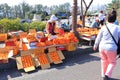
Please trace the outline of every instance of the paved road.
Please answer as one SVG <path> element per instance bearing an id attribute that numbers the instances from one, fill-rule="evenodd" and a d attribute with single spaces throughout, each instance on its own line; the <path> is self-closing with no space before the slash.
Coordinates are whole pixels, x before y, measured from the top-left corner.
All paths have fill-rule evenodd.
<path id="1" fill-rule="evenodd" d="M 68 52 L 64 51 L 64 55 L 66 59 L 62 61 L 64 62 L 61 64 L 56 65 L 52 64 L 50 69 L 42 70 L 39 68 L 38 68 L 34 71 L 32 72 L 26 73 L 22 70 L 18 71 L 16 68 L 10 69 L 0 70 L 0 80 L 102 80 L 102 78 L 100 76 L 100 60 L 99 55 L 97 51 L 95 53 L 92 49 L 92 47 L 88 46 L 84 47 L 82 46 L 77 49 L 77 50 L 72 52 Z M 120 59 L 117 60 L 118 63 L 113 73 L 113 77 L 117 79 L 112 79 L 115 80 L 120 80 Z"/>

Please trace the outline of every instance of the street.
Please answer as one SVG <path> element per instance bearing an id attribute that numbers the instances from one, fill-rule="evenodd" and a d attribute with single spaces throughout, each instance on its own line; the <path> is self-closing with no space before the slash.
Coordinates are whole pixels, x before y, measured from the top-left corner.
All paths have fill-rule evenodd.
<path id="1" fill-rule="evenodd" d="M 52 64 L 51 63 L 51 68 L 49 69 L 41 70 L 39 67 L 34 71 L 27 73 L 26 73 L 22 70 L 17 70 L 17 68 L 5 69 L 0 70 L 0 80 L 102 80 L 101 76 L 100 75 L 100 60 L 98 51 L 94 51 L 92 50 L 92 46 L 81 46 L 75 51 L 70 52 L 66 51 L 63 51 L 65 58 L 65 59 L 62 64 L 56 64 L 58 65 Z M 120 59 L 117 60 L 117 65 L 114 70 L 113 73 L 113 78 L 117 78 L 112 80 L 120 80 L 120 68 L 119 70 L 120 64 Z"/>

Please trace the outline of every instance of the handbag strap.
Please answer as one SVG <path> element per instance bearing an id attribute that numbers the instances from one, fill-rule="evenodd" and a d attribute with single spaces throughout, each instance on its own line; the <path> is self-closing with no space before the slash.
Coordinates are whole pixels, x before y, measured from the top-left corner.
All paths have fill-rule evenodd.
<path id="1" fill-rule="evenodd" d="M 115 39 L 111 33 L 109 29 L 106 24 L 105 22 L 106 27 L 110 34 L 116 45 L 117 45 L 117 43 Z"/>

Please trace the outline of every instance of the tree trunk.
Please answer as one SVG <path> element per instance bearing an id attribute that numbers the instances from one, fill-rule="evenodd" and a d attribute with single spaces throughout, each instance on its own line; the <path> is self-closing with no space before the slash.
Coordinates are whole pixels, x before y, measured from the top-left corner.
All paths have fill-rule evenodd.
<path id="1" fill-rule="evenodd" d="M 93 1 L 94 0 L 91 0 L 89 4 L 87 5 L 85 1 L 86 0 L 81 0 L 81 8 L 82 20 L 83 24 L 82 22 L 83 27 L 85 27 L 85 17 L 87 12 Z M 83 2 L 84 3 L 86 10 L 85 8 L 85 13 L 83 10 Z"/>
<path id="2" fill-rule="evenodd" d="M 77 0 L 74 0 L 73 6 L 72 17 L 72 30 L 77 38 L 79 41 L 80 39 L 79 33 L 76 31 L 77 23 Z"/>
<path id="3" fill-rule="evenodd" d="M 84 13 L 83 8 L 83 0 L 81 0 L 81 9 L 82 21 L 82 27 L 85 27 L 85 17 L 83 11 Z"/>

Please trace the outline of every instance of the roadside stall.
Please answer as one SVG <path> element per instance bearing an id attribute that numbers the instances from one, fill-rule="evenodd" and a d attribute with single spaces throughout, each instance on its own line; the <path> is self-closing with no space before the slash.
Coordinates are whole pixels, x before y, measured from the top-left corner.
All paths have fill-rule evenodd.
<path id="1" fill-rule="evenodd" d="M 96 38 L 99 31 L 99 29 L 95 28 L 88 28 L 84 27 L 86 28 L 77 28 L 78 33 L 79 31 L 80 38 L 84 40 L 89 41 L 89 45 L 93 45 L 94 40 L 95 42 L 95 38 Z"/>
<path id="2" fill-rule="evenodd" d="M 41 31 L 37 32 L 33 29 L 30 29 L 28 35 L 27 32 L 20 32 L 19 35 L 19 39 L 11 37 L 8 40 L 6 37 L 5 44 L 4 48 L 9 51 L 5 52 L 5 56 L 5 60 L 7 60 L 10 58 L 14 58 L 16 61 L 17 66 L 18 70 L 22 69 L 26 72 L 32 71 L 36 69 L 36 67 L 38 67 L 42 69 L 45 69 L 50 68 L 51 65 L 49 64 L 61 64 L 65 58 L 63 52 L 62 54 L 62 50 L 72 51 L 76 50 L 78 41 L 74 34 L 75 33 L 70 32 L 60 33 L 62 34 L 51 35 L 45 34 L 42 32 Z M 4 60 L 4 56 L 3 58 L 1 54 L 0 57 L 0 59 L 1 61 Z M 0 54 L 4 53 L 4 52 L 1 52 Z M 6 61 L 6 63 L 10 63 L 7 61 Z M 2 62 L 0 63 L 2 64 L 5 62 Z M 11 54 L 10 55 L 10 56 L 7 55 Z"/>

